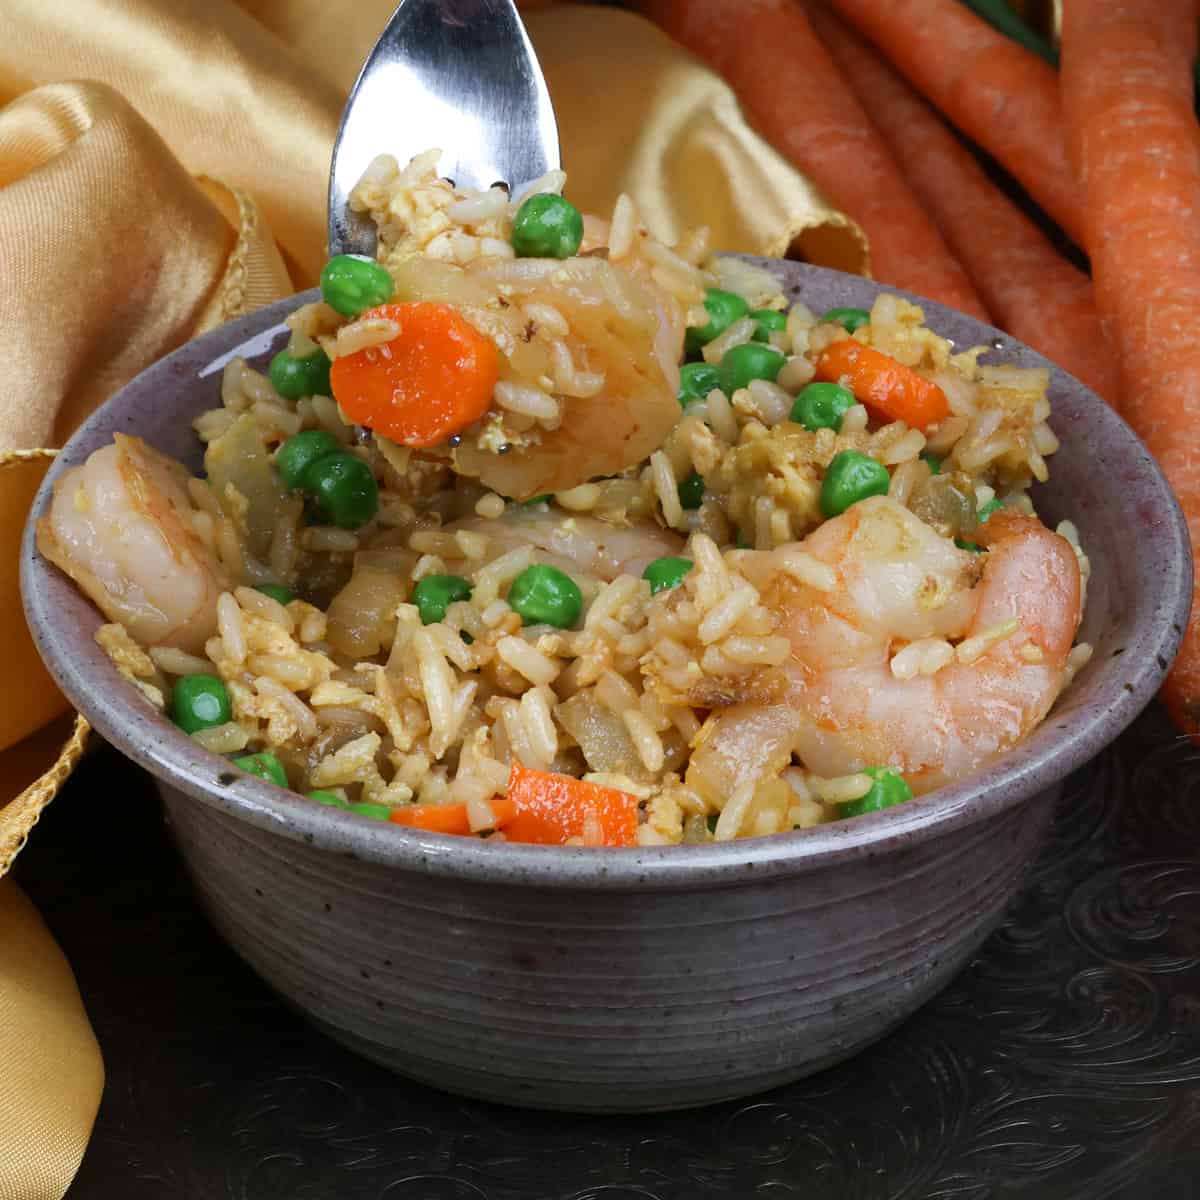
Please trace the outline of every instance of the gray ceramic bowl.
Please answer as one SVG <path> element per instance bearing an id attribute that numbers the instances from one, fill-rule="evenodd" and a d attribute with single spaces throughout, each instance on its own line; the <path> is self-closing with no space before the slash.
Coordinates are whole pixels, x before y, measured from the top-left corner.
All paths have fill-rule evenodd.
<path id="1" fill-rule="evenodd" d="M 1000 917 L 1034 852 L 1059 782 L 1120 732 L 1152 697 L 1177 647 L 1192 591 L 1188 538 L 1177 505 L 1150 457 L 1122 421 L 1077 382 L 1051 367 L 1055 428 L 1063 443 L 1037 501 L 1044 515 L 1076 521 L 1094 567 L 1084 631 L 1097 655 L 1040 729 L 1015 751 L 968 781 L 884 812 L 800 833 L 720 845 L 618 851 L 514 846 L 418 833 L 333 812 L 232 769 L 151 711 L 118 676 L 92 639 L 100 616 L 25 538 L 21 571 L 27 616 L 42 654 L 64 692 L 106 738 L 157 777 L 174 835 L 213 922 L 251 966 L 331 1036 L 406 1075 L 458 1092 L 514 1104 L 591 1111 L 641 1111 L 698 1105 L 784 1083 L 849 1056 L 902 1021 L 960 970 Z M 169 355 L 117 394 L 74 436 L 51 470 L 33 508 L 42 516 L 56 477 L 122 430 L 196 466 L 201 458 L 189 421 L 218 400 L 221 367 L 235 353 L 261 364 L 284 340 L 283 318 L 305 295 L 232 323 Z M 794 263 L 772 263 L 788 290 L 818 311 L 837 305 L 869 307 L 879 288 L 867 280 Z M 960 345 L 993 343 L 1004 361 L 1049 365 L 988 326 L 930 303 L 927 320 Z"/>

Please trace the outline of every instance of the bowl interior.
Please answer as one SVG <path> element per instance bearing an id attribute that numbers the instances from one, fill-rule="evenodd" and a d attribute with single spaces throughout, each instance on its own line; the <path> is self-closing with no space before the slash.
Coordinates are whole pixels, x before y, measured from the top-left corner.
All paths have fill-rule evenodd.
<path id="1" fill-rule="evenodd" d="M 45 514 L 54 480 L 118 432 L 137 435 L 196 470 L 202 457 L 191 419 L 219 402 L 222 369 L 236 355 L 262 367 L 287 338 L 283 317 L 316 294 L 307 293 L 264 309 L 191 342 L 145 371 L 92 415 L 59 455 L 36 498 L 22 553 L 22 586 L 28 620 L 40 651 L 64 693 L 104 736 L 152 772 L 191 795 L 261 827 L 338 852 L 439 874 L 458 873 L 499 882 L 560 883 L 586 887 L 729 882 L 751 868 L 770 873 L 809 869 L 840 856 L 857 856 L 969 822 L 1047 787 L 1098 751 L 1127 725 L 1153 695 L 1178 647 L 1191 598 L 1191 562 L 1186 528 L 1172 493 L 1146 450 L 1121 419 L 1083 385 L 1001 332 L 964 315 L 920 299 L 929 325 L 961 347 L 988 344 L 990 361 L 1049 368 L 1053 427 L 1063 445 L 1050 462 L 1052 480 L 1035 491 L 1036 506 L 1049 525 L 1066 518 L 1075 522 L 1093 567 L 1082 637 L 1095 647 L 1095 655 L 1040 728 L 1017 748 L 970 779 L 888 811 L 799 833 L 702 847 L 666 847 L 621 852 L 505 846 L 404 830 L 333 812 L 251 777 L 230 772 L 228 761 L 207 752 L 153 710 L 118 676 L 92 636 L 103 619 L 67 579 L 36 554 L 32 523 Z M 834 306 L 868 307 L 883 288 L 868 280 L 790 261 L 752 260 L 775 272 L 789 294 L 819 312 Z"/>

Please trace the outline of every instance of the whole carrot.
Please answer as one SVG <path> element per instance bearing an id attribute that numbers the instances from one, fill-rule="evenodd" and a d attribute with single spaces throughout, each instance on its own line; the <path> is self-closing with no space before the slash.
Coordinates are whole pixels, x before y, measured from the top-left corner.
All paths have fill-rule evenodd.
<path id="1" fill-rule="evenodd" d="M 829 0 L 831 7 L 877 47 L 902 74 L 954 124 L 998 160 L 1023 185 L 1031 197 L 1078 243 L 1083 235 L 1082 204 L 1066 151 L 1056 73 L 1051 66 L 991 27 L 956 0 Z"/>
<path id="2" fill-rule="evenodd" d="M 1064 7 L 1062 38 L 1062 88 L 1068 141 L 1086 198 L 1084 246 L 1090 255 L 1099 311 L 1110 320 L 1123 371 L 1122 411 L 1158 461 L 1175 490 L 1189 524 L 1193 547 L 1200 548 L 1200 203 L 1200 129 L 1194 116 L 1192 67 L 1197 51 L 1197 17 L 1192 3 L 1151 3 L 1146 0 L 1071 0 Z M 1163 694 L 1175 720 L 1196 740 L 1200 738 L 1200 611 L 1195 604 L 1181 652 Z"/>
<path id="3" fill-rule="evenodd" d="M 830 60 L 799 5 L 789 0 L 762 0 L 749 6 L 725 0 L 645 0 L 638 6 L 669 33 L 727 77 L 751 120 L 770 142 L 861 224 L 870 241 L 872 274 L 882 282 L 898 286 L 986 319 L 986 310 L 965 273 L 918 202 L 874 127 Z"/>
<path id="4" fill-rule="evenodd" d="M 921 98 L 898 76 L 873 48 L 825 7 L 815 3 L 809 12 L 815 28 L 899 162 L 913 188 L 967 272 L 999 326 L 1047 356 L 1114 405 L 1118 404 L 1119 378 L 1116 356 L 1109 346 L 1093 300 L 1091 281 L 1059 254 L 1038 228 L 994 185 L 972 155 Z"/>

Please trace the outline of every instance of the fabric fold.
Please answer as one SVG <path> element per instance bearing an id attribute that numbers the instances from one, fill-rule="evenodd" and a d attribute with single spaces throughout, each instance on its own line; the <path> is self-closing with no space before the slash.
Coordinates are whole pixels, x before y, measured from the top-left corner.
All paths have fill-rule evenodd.
<path id="1" fill-rule="evenodd" d="M 87 1145 L 102 1093 L 104 1070 L 99 1048 L 86 1016 L 70 967 L 30 901 L 11 879 L 0 879 L 0 1081 L 0 1200 L 59 1200 L 73 1179 Z"/>

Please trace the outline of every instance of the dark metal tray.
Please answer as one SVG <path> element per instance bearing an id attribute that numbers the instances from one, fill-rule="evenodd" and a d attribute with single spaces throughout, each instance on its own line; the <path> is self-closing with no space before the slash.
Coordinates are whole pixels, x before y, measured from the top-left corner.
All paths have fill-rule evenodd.
<path id="1" fill-rule="evenodd" d="M 505 1109 L 459 1099 L 394 1077 L 323 1038 L 286 1007 L 221 943 L 198 910 L 165 834 L 150 780 L 107 748 L 91 755 L 37 829 L 16 870 L 71 960 L 106 1058 L 108 1081 L 95 1133 L 68 1200 L 733 1200 L 1098 1200 L 1109 1197 L 1196 1200 L 1200 1195 L 1200 756 L 1151 708 L 1115 746 L 1073 778 L 1059 806 L 1050 841 L 1005 923 L 956 982 L 899 1031 L 844 1066 L 753 1099 L 685 1113 L 635 1118 L 588 1118 Z"/>

